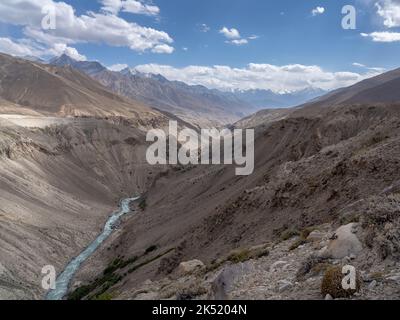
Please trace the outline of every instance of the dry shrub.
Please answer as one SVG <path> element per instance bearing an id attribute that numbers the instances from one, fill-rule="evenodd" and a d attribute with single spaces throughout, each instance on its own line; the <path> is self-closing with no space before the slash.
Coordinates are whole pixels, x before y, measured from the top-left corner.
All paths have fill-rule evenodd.
<path id="1" fill-rule="evenodd" d="M 328 269 L 325 274 L 322 281 L 321 288 L 321 292 L 324 297 L 329 294 L 335 299 L 342 298 L 349 298 L 355 294 L 355 293 L 360 291 L 361 287 L 361 280 L 358 271 L 356 277 L 356 289 L 351 289 L 345 290 L 342 285 L 342 281 L 345 276 L 342 272 L 342 268 L 336 266 Z"/>

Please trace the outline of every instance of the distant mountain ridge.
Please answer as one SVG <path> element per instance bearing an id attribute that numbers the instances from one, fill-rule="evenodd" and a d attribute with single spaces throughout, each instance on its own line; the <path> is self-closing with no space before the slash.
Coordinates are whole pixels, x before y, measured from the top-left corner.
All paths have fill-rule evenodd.
<path id="1" fill-rule="evenodd" d="M 210 89 L 201 85 L 189 85 L 180 81 L 172 81 L 159 74 L 144 74 L 133 68 L 125 68 L 119 72 L 111 71 L 97 61 L 77 61 L 64 54 L 51 60 L 50 64 L 63 67 L 70 66 L 83 72 L 100 82 L 114 92 L 126 97 L 138 100 L 162 111 L 173 114 L 181 119 L 199 127 L 222 126 L 231 124 L 260 110 L 265 109 L 285 108 L 294 107 L 309 101 L 326 93 L 327 92 L 316 88 L 307 89 L 296 92 L 281 94 L 268 90 L 252 90 L 225 92 L 215 89 Z"/>
<path id="2" fill-rule="evenodd" d="M 307 107 L 305 108 L 325 106 L 324 107 L 339 105 L 364 104 L 391 104 L 400 102 L 400 68 L 399 68 L 368 79 L 364 80 L 349 87 L 337 89 L 315 100 L 298 107 L 301 108 Z"/>
<path id="3" fill-rule="evenodd" d="M 126 97 L 135 99 L 160 110 L 173 114 L 186 121 L 199 127 L 222 126 L 233 123 L 246 116 L 258 110 L 257 109 L 242 101 L 233 94 L 225 93 L 215 90 L 211 90 L 202 86 L 191 86 L 182 82 L 174 81 L 170 81 L 161 75 L 145 74 L 127 69 L 117 72 L 111 71 L 97 62 L 83 61 L 77 61 L 65 55 L 63 55 L 50 61 L 50 64 L 62 67 L 69 66 L 85 73 L 101 83 L 114 92 Z"/>
<path id="4" fill-rule="evenodd" d="M 136 100 L 123 97 L 114 93 L 87 75 L 72 68 L 61 68 L 14 57 L 0 53 L 0 101 L 5 101 L 0 106 L 0 111 L 17 114 L 24 113 L 58 116 L 123 117 L 130 119 L 140 126 L 150 126 L 159 122 L 166 122 L 166 117 L 159 112 Z"/>
<path id="5" fill-rule="evenodd" d="M 271 90 L 265 90 L 257 89 L 253 90 L 237 91 L 236 90 L 234 94 L 240 99 L 250 104 L 258 109 L 266 109 L 285 108 L 294 107 L 312 100 L 327 93 L 328 92 L 318 88 L 309 88 L 298 91 L 287 93 L 281 93 L 283 94 L 276 93 Z"/>

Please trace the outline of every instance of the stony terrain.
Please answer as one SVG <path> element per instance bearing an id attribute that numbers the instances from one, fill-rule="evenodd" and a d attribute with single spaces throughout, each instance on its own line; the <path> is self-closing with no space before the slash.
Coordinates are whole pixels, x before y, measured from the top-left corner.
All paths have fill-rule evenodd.
<path id="1" fill-rule="evenodd" d="M 110 238 L 82 267 L 74 280 L 69 299 L 227 298 L 260 299 L 319 299 L 340 297 L 333 289 L 330 296 L 321 293 L 321 286 L 330 291 L 330 280 L 337 279 L 334 267 L 352 263 L 359 272 L 360 290 L 350 298 L 361 299 L 399 298 L 400 224 L 400 110 L 395 91 L 386 89 L 397 83 L 397 70 L 324 97 L 315 102 L 287 113 L 265 111 L 240 123 L 238 127 L 256 126 L 255 155 L 255 172 L 249 176 L 236 176 L 234 166 L 149 166 L 144 158 L 147 147 L 144 129 L 164 126 L 168 116 L 145 106 L 115 95 L 93 80 L 71 68 L 55 68 L 0 55 L 0 68 L 10 76 L 1 73 L 0 162 L 0 298 L 40 299 L 46 294 L 40 288 L 40 272 L 43 265 L 54 264 L 58 272 L 95 237 L 120 198 L 141 193 L 142 199 L 136 206 L 137 214 L 126 216 Z M 57 100 L 45 90 L 32 87 L 23 77 L 24 69 L 42 80 L 56 84 Z M 377 88 L 382 90 L 386 101 L 365 103 L 364 97 L 378 97 Z"/>
<path id="2" fill-rule="evenodd" d="M 153 281 L 148 279 L 128 290 L 123 289 L 118 285 L 108 292 L 97 297 L 101 299 L 152 300 L 156 299 L 189 300 L 215 299 L 220 300 L 319 300 L 323 299 L 330 300 L 341 297 L 322 293 L 321 287 L 325 273 L 333 267 L 354 266 L 361 278 L 361 289 L 349 298 L 359 300 L 396 300 L 400 298 L 400 264 L 394 259 L 381 260 L 379 247 L 372 249 L 361 242 L 367 235 L 361 224 L 352 223 L 335 230 L 334 225 L 324 224 L 307 230 L 308 237 L 304 235 L 305 229 L 300 236 L 295 235 L 299 231 L 289 230 L 282 234 L 280 240 L 248 248 L 236 249 L 224 257 L 206 266 L 201 260 L 183 261 L 174 272 L 167 277 Z"/>
<path id="3" fill-rule="evenodd" d="M 396 227 L 399 217 L 398 197 L 400 142 L 399 130 L 400 126 L 399 108 L 394 106 L 337 106 L 315 116 L 291 116 L 258 130 L 256 144 L 256 168 L 253 175 L 246 177 L 236 177 L 232 167 L 195 167 L 169 173 L 158 180 L 146 195 L 146 206 L 140 215 L 127 220 L 120 230 L 107 245 L 108 249 L 97 252 L 78 275 L 77 280 L 82 284 L 96 277 L 117 258 L 130 261 L 133 257 L 137 258 L 115 271 L 121 278 L 106 292 L 117 298 L 131 298 L 125 293 L 137 288 L 147 279 L 156 282 L 174 274 L 182 261 L 200 260 L 207 266 L 236 249 L 248 248 L 269 242 L 276 243 L 287 230 L 293 229 L 299 231 L 327 224 L 327 229 L 320 230 L 327 234 L 349 221 L 361 221 L 360 242 L 367 255 L 359 260 L 361 270 L 367 273 L 381 272 L 382 267 L 388 265 L 385 275 L 393 270 L 395 276 L 398 272 L 398 259 L 399 237 Z M 260 262 L 255 262 L 256 269 L 265 262 L 268 266 L 277 261 L 286 261 L 292 265 L 278 280 L 287 280 L 294 285 L 293 277 L 302 263 L 311 255 L 320 249 L 320 245 L 315 249 L 308 245 L 298 251 L 288 252 L 282 247 L 270 248 L 271 255 Z M 322 298 L 319 289 L 321 280 L 316 276 L 313 290 L 302 297 Z M 373 207 L 377 197 L 381 197 L 388 203 L 381 210 Z M 257 294 L 238 290 L 234 293 L 243 298 L 255 298 Z M 263 293 L 267 297 L 278 297 L 272 289 L 280 284 L 272 283 L 270 288 Z M 389 287 L 389 291 L 375 297 L 391 298 L 395 288 Z M 300 292 L 285 296 L 302 298 Z M 151 247 L 157 248 L 150 254 L 143 254 Z M 342 264 L 341 260 L 327 263 Z M 285 243 L 286 248 L 293 243 Z"/>

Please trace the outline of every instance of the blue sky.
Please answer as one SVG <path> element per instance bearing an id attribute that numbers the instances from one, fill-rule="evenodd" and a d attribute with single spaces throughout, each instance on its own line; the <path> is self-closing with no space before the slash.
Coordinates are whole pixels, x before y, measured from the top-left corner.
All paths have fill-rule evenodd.
<path id="1" fill-rule="evenodd" d="M 261 73 L 260 66 L 269 65 L 264 71 L 288 80 L 286 86 L 267 84 L 267 78 L 261 76 L 259 81 L 264 81 L 260 88 L 270 88 L 274 90 L 295 90 L 305 87 L 291 84 L 293 73 L 279 67 L 298 65 L 311 67 L 316 65 L 320 70 L 304 68 L 304 72 L 315 72 L 315 77 L 307 80 L 309 85 L 329 89 L 348 84 L 388 69 L 399 67 L 400 39 L 400 0 L 275 0 L 150 0 L 66 0 L 62 3 L 55 0 L 2 0 L 0 6 L 0 51 L 16 55 L 36 55 L 47 57 L 65 52 L 80 59 L 98 60 L 107 66 L 122 64 L 132 67 L 139 66 L 139 70 L 161 73 L 169 77 L 219 88 L 240 88 L 243 84 L 235 83 L 230 85 L 219 75 L 212 79 L 212 74 L 224 72 L 214 70 L 212 66 L 223 66 L 236 71 L 232 78 L 239 82 L 237 73 L 241 73 L 243 77 L 253 77 L 251 73 L 242 72 L 251 69 Z M 344 30 L 340 24 L 343 16 L 341 12 L 344 5 L 353 5 L 357 11 L 356 30 Z M 40 24 L 44 14 L 41 9 L 48 5 L 55 5 L 57 30 L 42 30 Z M 325 87 L 323 82 L 335 77 L 338 72 L 347 73 L 347 79 L 341 74 Z M 242 88 L 257 87 L 255 78 L 250 82 Z M 319 82 L 314 78 L 326 77 Z M 193 70 L 195 66 L 204 69 Z"/>

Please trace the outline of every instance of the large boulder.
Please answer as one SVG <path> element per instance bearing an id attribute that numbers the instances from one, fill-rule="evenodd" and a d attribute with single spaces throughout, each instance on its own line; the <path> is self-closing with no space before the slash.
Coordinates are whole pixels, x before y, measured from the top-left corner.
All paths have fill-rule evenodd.
<path id="1" fill-rule="evenodd" d="M 319 255 L 325 258 L 342 259 L 348 256 L 356 256 L 363 250 L 362 244 L 355 233 L 357 229 L 358 225 L 356 223 L 352 223 L 341 227 L 336 230 L 331 239 L 327 247 L 323 248 Z"/>
<path id="2" fill-rule="evenodd" d="M 195 259 L 190 261 L 180 263 L 180 264 L 178 268 L 178 273 L 183 276 L 188 275 L 194 274 L 202 271 L 206 268 L 203 262 L 199 260 Z"/>
<path id="3" fill-rule="evenodd" d="M 230 294 L 230 290 L 231 291 L 235 282 L 236 282 L 246 275 L 254 271 L 254 266 L 249 262 L 245 262 L 247 263 L 242 263 L 231 265 L 226 266 L 217 276 L 214 280 L 211 285 L 212 295 L 210 298 L 217 300 L 231 300 Z"/>

